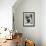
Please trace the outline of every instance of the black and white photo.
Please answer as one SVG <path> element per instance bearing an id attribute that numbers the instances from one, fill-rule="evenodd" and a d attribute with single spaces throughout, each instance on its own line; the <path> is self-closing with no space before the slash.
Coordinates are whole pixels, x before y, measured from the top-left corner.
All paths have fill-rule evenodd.
<path id="1" fill-rule="evenodd" d="M 28 26 L 26 27 L 30 26 L 28 27 L 32 26 L 31 27 L 34 26 L 35 26 L 35 12 L 23 12 L 23 26 Z"/>

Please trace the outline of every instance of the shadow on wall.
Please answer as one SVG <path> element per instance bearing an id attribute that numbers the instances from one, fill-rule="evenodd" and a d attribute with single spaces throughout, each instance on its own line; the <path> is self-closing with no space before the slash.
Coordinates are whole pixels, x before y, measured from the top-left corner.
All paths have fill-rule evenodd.
<path id="1" fill-rule="evenodd" d="M 39 24 L 40 19 L 39 21 L 40 12 L 39 12 L 41 8 L 40 9 L 41 4 L 40 6 L 40 0 L 23 0 L 23 3 L 22 0 L 19 1 L 19 0 L 14 4 L 12 11 L 13 9 L 14 17 L 15 15 L 14 19 L 15 17 L 14 23 L 15 21 L 15 28 L 19 31 L 17 32 L 22 32 L 23 34 L 24 39 L 27 39 L 25 38 L 30 39 L 31 39 L 35 41 L 36 46 L 41 46 L 41 42 L 40 33 L 40 27 L 39 29 L 40 22 Z M 35 25 L 37 26 L 33 27 L 23 27 L 23 12 L 35 12 L 35 18 L 36 20 L 35 21 Z M 36 29 L 39 34 L 37 35 L 36 33 L 35 35 Z M 27 35 L 28 33 L 28 37 Z"/>

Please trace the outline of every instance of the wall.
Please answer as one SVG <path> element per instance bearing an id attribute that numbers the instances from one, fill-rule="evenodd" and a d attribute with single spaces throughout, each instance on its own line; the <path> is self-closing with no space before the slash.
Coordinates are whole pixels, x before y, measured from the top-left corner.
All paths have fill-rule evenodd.
<path id="1" fill-rule="evenodd" d="M 22 0 L 23 1 L 22 2 L 21 1 L 21 0 L 19 1 L 18 2 L 21 2 L 21 3 L 15 3 L 17 4 L 13 6 L 13 10 L 15 22 L 14 21 L 15 27 L 15 31 L 17 29 L 18 32 L 22 32 L 23 34 L 24 39 L 27 39 L 25 38 L 29 39 L 34 40 L 36 45 L 37 46 L 41 46 L 41 33 L 40 29 L 41 31 L 40 27 L 41 28 L 40 24 L 40 20 L 41 10 L 41 1 L 39 0 Z M 35 12 L 35 27 L 23 27 L 23 12 Z M 17 5 L 17 6 L 16 7 L 16 5 Z"/>
<path id="2" fill-rule="evenodd" d="M 12 8 L 13 4 L 17 1 L 15 0 L 0 0 L 0 27 L 6 27 L 10 29 L 12 28 Z"/>
<path id="3" fill-rule="evenodd" d="M 41 14 L 40 19 L 41 31 L 41 36 L 42 46 L 46 46 L 46 0 L 42 0 L 41 3 Z"/>

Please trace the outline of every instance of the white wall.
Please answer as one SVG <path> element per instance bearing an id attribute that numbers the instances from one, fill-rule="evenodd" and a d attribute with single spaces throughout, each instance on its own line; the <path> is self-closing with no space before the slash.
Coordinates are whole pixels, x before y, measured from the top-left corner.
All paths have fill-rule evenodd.
<path id="1" fill-rule="evenodd" d="M 0 27 L 6 27 L 10 29 L 12 28 L 12 7 L 16 1 L 17 0 L 0 0 Z"/>
<path id="2" fill-rule="evenodd" d="M 42 46 L 46 46 L 46 0 L 42 0 L 41 3 L 41 15 L 40 19 L 41 27 L 41 36 L 42 40 L 41 38 L 42 42 Z"/>
<path id="3" fill-rule="evenodd" d="M 23 33 L 23 37 L 26 38 L 27 36 L 27 38 L 35 41 L 36 46 L 41 46 L 41 33 L 40 29 L 41 31 L 40 27 L 41 29 L 40 22 L 41 10 L 41 1 L 39 0 L 22 0 L 23 1 L 19 4 L 17 3 L 16 2 L 17 6 L 15 4 L 13 7 L 14 16 L 15 22 L 15 28 L 19 31 L 17 32 L 22 32 Z M 23 12 L 35 12 L 35 27 L 23 27 Z M 19 1 L 18 2 L 22 1 L 21 0 Z"/>

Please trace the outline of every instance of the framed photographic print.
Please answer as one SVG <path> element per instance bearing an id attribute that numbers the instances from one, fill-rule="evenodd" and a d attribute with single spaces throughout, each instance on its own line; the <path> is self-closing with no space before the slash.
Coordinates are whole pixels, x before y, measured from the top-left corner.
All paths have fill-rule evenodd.
<path id="1" fill-rule="evenodd" d="M 23 12 L 23 26 L 26 27 L 34 27 L 35 25 L 35 12 Z"/>

